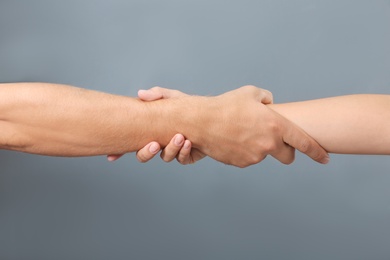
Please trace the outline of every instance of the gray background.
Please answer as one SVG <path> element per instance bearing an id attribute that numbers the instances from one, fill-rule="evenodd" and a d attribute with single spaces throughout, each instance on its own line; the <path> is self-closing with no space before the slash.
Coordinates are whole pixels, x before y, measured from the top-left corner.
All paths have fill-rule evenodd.
<path id="1" fill-rule="evenodd" d="M 206 159 L 193 166 L 181 166 L 176 163 L 166 164 L 156 158 L 148 164 L 139 164 L 133 154 L 113 164 L 106 162 L 104 157 L 70 159 L 43 157 L 5 151 L 0 151 L 0 259 L 352 259 L 390 259 L 390 160 L 385 156 L 361 156 L 333 155 L 329 166 L 320 165 L 299 154 L 294 165 L 286 166 L 269 157 L 261 164 L 244 169 L 234 168 Z M 135 95 L 138 89 L 159 85 L 196 94 L 215 95 L 249 83 L 272 90 L 276 103 L 354 93 L 390 93 L 390 1 L 315 1 L 311 0 L 281 1 L 156 1 L 88 1 L 0 0 L 0 82 L 39 81 L 62 83 L 124 95 Z"/>

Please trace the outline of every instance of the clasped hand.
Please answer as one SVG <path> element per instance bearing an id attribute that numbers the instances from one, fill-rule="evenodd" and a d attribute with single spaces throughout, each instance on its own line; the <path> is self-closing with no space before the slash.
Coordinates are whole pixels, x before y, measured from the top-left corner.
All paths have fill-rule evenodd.
<path id="1" fill-rule="evenodd" d="M 245 86 L 215 97 L 211 97 L 206 101 L 210 110 L 204 112 L 209 114 L 209 121 L 207 127 L 203 127 L 202 137 L 197 140 L 187 140 L 185 134 L 177 133 L 167 146 L 163 148 L 158 142 L 150 142 L 135 154 L 140 162 L 146 162 L 153 158 L 162 148 L 161 158 L 168 163 L 176 158 L 180 164 L 193 164 L 207 155 L 218 161 L 239 167 L 244 167 L 261 162 L 266 156 L 271 155 L 282 163 L 289 164 L 294 161 L 296 149 L 320 163 L 326 163 L 330 160 L 327 152 L 312 138 L 297 126 L 268 107 L 273 101 L 272 95 L 269 91 L 252 86 Z M 145 102 L 150 102 L 162 99 L 183 99 L 191 97 L 186 94 L 176 90 L 155 87 L 148 90 L 139 90 L 138 97 Z M 123 155 L 108 155 L 108 161 L 114 161 L 118 159 Z"/>

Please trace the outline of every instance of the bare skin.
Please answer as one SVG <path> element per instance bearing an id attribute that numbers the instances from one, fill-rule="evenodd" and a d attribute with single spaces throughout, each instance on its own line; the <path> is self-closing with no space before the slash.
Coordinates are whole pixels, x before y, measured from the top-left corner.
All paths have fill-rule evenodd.
<path id="1" fill-rule="evenodd" d="M 245 167 L 260 162 L 269 154 L 284 163 L 291 163 L 294 159 L 294 147 L 311 157 L 318 162 L 326 163 L 330 158 L 318 143 L 298 127 L 267 107 L 262 103 L 271 103 L 265 91 L 252 86 L 248 86 L 214 97 L 182 96 L 184 97 L 158 100 L 154 102 L 144 102 L 134 98 L 120 96 L 62 85 L 42 83 L 8 83 L 0 85 L 0 94 L 3 98 L 0 107 L 0 148 L 50 156 L 87 156 L 109 154 L 121 154 L 139 150 L 154 140 L 164 148 L 176 133 L 181 133 L 192 142 L 192 147 L 218 161 L 240 167 Z"/>
<path id="2" fill-rule="evenodd" d="M 186 140 L 182 134 L 178 133 L 171 140 L 167 146 L 163 150 L 160 145 L 160 144 L 154 141 L 148 144 L 137 152 L 136 156 L 139 162 L 145 163 L 152 159 L 158 152 L 162 150 L 160 157 L 166 162 L 170 162 L 176 158 L 177 161 L 183 165 L 192 164 L 204 158 L 206 155 L 196 148 L 192 148 L 192 144 L 190 140 Z M 141 90 L 138 92 L 138 96 L 141 100 L 146 101 L 153 101 L 161 99 L 175 98 L 179 98 L 187 95 L 179 91 L 161 88 L 159 87 L 155 87 L 149 90 Z M 109 161 L 116 161 L 124 155 L 122 154 L 118 155 L 108 155 L 107 157 Z M 272 94 L 268 92 L 265 92 L 269 100 L 273 101 L 272 100 Z"/>
<path id="3" fill-rule="evenodd" d="M 317 140 L 328 152 L 342 154 L 379 154 L 386 155 L 390 154 L 390 95 L 378 95 L 366 94 L 364 95 L 350 95 L 307 101 L 282 104 L 274 104 L 269 106 L 270 108 L 291 120 L 301 127 Z"/>
<path id="4" fill-rule="evenodd" d="M 375 154 L 390 155 L 390 95 L 377 95 L 367 94 L 365 95 L 350 95 L 299 102 L 280 104 L 269 104 L 268 107 L 279 113 L 299 126 L 318 141 L 321 146 L 330 153 L 349 154 Z M 167 161 L 174 158 L 173 154 L 177 156 L 177 160 L 183 164 L 193 163 L 198 160 L 204 158 L 201 156 L 193 156 L 182 146 L 170 146 L 165 148 L 166 152 L 161 154 L 162 158 Z M 151 89 L 145 93 L 141 93 L 140 98 L 150 101 L 163 98 L 161 91 L 170 92 L 168 89 Z M 154 155 L 145 153 L 145 161 L 150 160 Z"/>

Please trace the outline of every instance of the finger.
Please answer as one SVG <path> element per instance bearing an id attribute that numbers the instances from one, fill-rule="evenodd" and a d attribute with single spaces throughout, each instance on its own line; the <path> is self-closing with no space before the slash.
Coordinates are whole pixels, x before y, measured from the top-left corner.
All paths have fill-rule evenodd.
<path id="1" fill-rule="evenodd" d="M 291 164 L 295 159 L 295 149 L 289 145 L 285 143 L 282 143 L 280 147 L 275 152 L 271 153 L 272 156 L 279 161 L 284 164 Z"/>
<path id="2" fill-rule="evenodd" d="M 192 144 L 189 140 L 185 140 L 184 144 L 179 153 L 177 156 L 177 161 L 183 165 L 192 164 L 204 158 L 206 155 L 199 150 L 195 148 L 192 148 Z"/>
<path id="3" fill-rule="evenodd" d="M 124 154 L 119 154 L 121 155 L 109 155 L 107 156 L 107 160 L 111 162 L 115 161 L 122 157 Z"/>
<path id="4" fill-rule="evenodd" d="M 177 156 L 177 161 L 182 164 L 185 165 L 191 163 L 191 151 L 192 145 L 190 141 L 189 140 L 185 140 L 184 144 L 179 153 Z"/>
<path id="5" fill-rule="evenodd" d="M 146 101 L 152 101 L 162 99 L 163 97 L 162 93 L 151 91 L 153 90 L 139 90 L 138 92 L 138 96 L 141 100 Z"/>
<path id="6" fill-rule="evenodd" d="M 199 150 L 197 149 L 192 148 L 191 153 L 191 162 L 189 163 L 194 163 L 204 158 L 205 156 L 206 158 L 206 154 L 205 154 Z"/>
<path id="7" fill-rule="evenodd" d="M 273 96 L 271 92 L 265 89 L 262 89 L 252 85 L 247 85 L 240 88 L 241 90 L 246 92 L 255 98 L 260 102 L 264 104 L 272 104 L 273 102 Z"/>
<path id="8" fill-rule="evenodd" d="M 184 136 L 180 134 L 176 134 L 171 140 L 169 144 L 164 148 L 161 154 L 161 158 L 166 162 L 169 162 L 176 158 L 176 157 L 178 154 L 184 143 Z"/>
<path id="9" fill-rule="evenodd" d="M 307 134 L 301 129 L 290 122 L 286 120 L 287 124 L 286 129 L 286 133 L 283 137 L 284 142 L 295 148 L 301 152 L 307 155 L 316 161 L 320 163 L 325 164 L 329 162 L 329 156 L 327 152 L 311 137 Z"/>
<path id="10" fill-rule="evenodd" d="M 137 152 L 136 154 L 137 160 L 143 163 L 144 163 L 152 159 L 160 150 L 160 145 L 156 142 L 151 142 Z"/>
<path id="11" fill-rule="evenodd" d="M 260 89 L 260 102 L 264 104 L 272 104 L 273 102 L 273 96 L 271 92 L 265 89 Z"/>
<path id="12" fill-rule="evenodd" d="M 138 92 L 138 96 L 141 100 L 146 101 L 152 101 L 160 99 L 164 99 L 180 97 L 185 96 L 186 94 L 177 90 L 168 89 L 159 87 L 154 87 L 148 90 L 139 90 Z"/>

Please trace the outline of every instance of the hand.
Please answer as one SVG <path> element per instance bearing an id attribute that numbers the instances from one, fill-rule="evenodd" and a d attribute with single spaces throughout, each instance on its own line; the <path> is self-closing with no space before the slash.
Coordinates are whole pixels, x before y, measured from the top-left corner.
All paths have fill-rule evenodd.
<path id="1" fill-rule="evenodd" d="M 196 122 L 191 121 L 191 117 L 183 124 L 190 129 L 183 129 L 178 131 L 191 134 L 190 139 L 196 142 L 191 146 L 197 148 L 201 152 L 221 162 L 241 167 L 245 167 L 260 162 L 269 154 L 283 163 L 288 164 L 294 162 L 295 148 L 311 157 L 318 162 L 327 163 L 329 158 L 325 150 L 312 138 L 301 129 L 265 105 L 272 103 L 272 95 L 267 91 L 251 86 L 246 86 L 215 97 L 188 98 L 178 91 L 157 88 L 154 94 L 149 94 L 161 98 L 175 98 L 175 94 L 179 95 L 178 102 L 183 114 L 197 112 Z M 140 91 L 141 96 L 148 92 Z"/>
<path id="2" fill-rule="evenodd" d="M 183 135 L 177 133 L 172 139 L 168 145 L 164 148 L 161 154 L 161 158 L 166 162 L 170 162 L 176 158 L 178 162 L 184 165 L 192 164 L 200 160 L 206 156 L 197 149 L 192 149 L 192 145 L 190 141 L 185 139 Z M 152 159 L 161 149 L 161 146 L 156 142 L 151 142 L 135 153 L 139 162 L 145 163 Z M 120 155 L 108 155 L 107 158 L 110 161 L 116 161 L 124 155 L 122 154 Z"/>
<path id="3" fill-rule="evenodd" d="M 185 140 L 182 135 L 176 135 L 170 142 L 163 150 L 161 154 L 161 158 L 166 162 L 169 162 L 176 158 L 178 162 L 184 165 L 188 164 L 192 164 L 204 158 L 206 155 L 196 148 L 192 148 L 192 144 L 189 140 Z M 167 89 L 159 87 L 155 87 L 148 90 L 140 90 L 138 93 L 139 98 L 144 101 L 153 101 L 161 99 L 166 99 L 179 98 L 184 97 L 188 95 L 180 91 L 176 90 Z M 144 161 L 144 163 L 154 157 L 149 154 L 142 153 L 148 160 Z M 181 145 L 177 140 L 177 143 L 175 142 L 174 138 L 179 138 L 185 142 Z"/>
<path id="4" fill-rule="evenodd" d="M 265 105 L 272 102 L 272 95 L 267 91 L 251 86 L 245 86 L 216 97 L 205 97 L 181 101 L 191 107 L 182 113 L 190 113 L 196 109 L 201 108 L 197 113 L 200 118 L 197 122 L 187 121 L 183 123 L 191 130 L 182 132 L 193 134 L 188 137 L 192 140 L 193 146 L 209 156 L 224 163 L 241 167 L 245 167 L 262 161 L 267 155 L 271 155 L 284 164 L 289 164 L 293 162 L 295 157 L 295 148 L 306 154 L 317 162 L 326 163 L 330 160 L 325 150 L 312 138 L 297 126 L 269 108 Z"/>
<path id="5" fill-rule="evenodd" d="M 197 149 L 193 149 L 190 141 L 185 139 L 182 134 L 176 134 L 171 140 L 169 144 L 164 148 L 160 156 L 166 162 L 170 162 L 176 158 L 178 162 L 184 165 L 188 164 L 192 164 L 200 160 L 205 157 L 205 154 L 201 152 Z M 158 87 L 155 87 L 148 90 L 140 90 L 138 93 L 139 98 L 144 101 L 154 101 L 160 99 L 177 98 L 182 97 L 187 95 L 179 91 L 175 90 L 166 89 Z M 139 161 L 143 163 L 147 162 L 153 158 L 161 149 L 161 145 L 156 142 L 151 142 L 136 152 L 136 156 Z M 124 155 L 122 154 L 118 155 L 108 155 L 107 158 L 110 161 L 116 161 Z"/>

